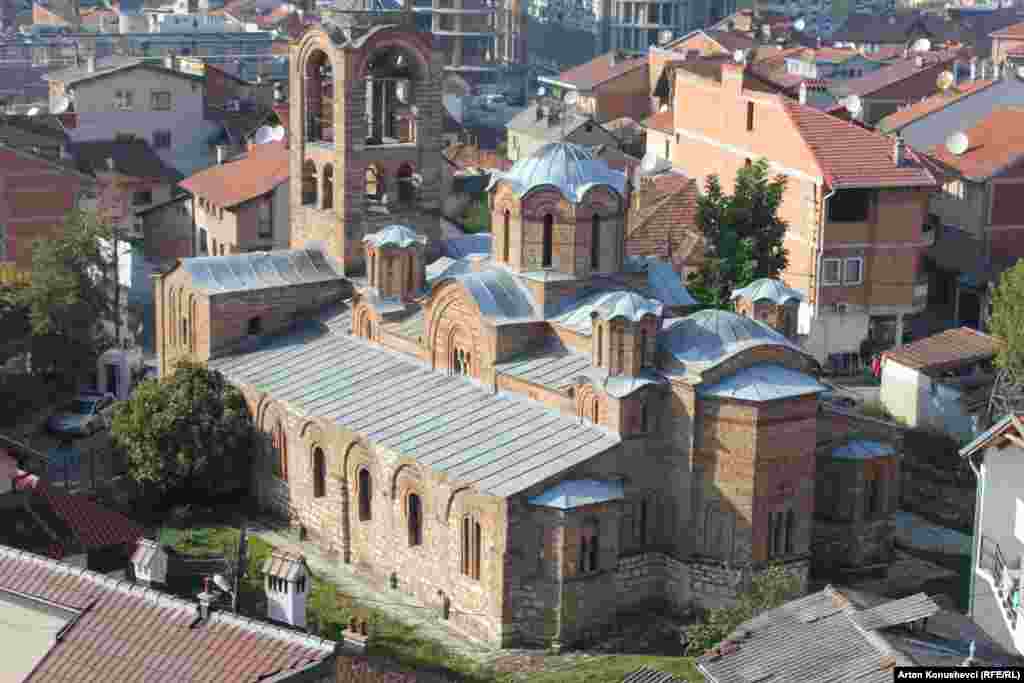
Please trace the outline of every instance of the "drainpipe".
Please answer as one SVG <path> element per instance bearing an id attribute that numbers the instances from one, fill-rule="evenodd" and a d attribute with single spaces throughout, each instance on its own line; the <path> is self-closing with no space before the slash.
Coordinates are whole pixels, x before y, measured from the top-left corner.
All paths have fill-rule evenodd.
<path id="1" fill-rule="evenodd" d="M 968 591 L 968 603 L 967 616 L 973 619 L 974 614 L 976 570 L 981 558 L 981 528 L 983 505 L 976 504 L 971 553 L 970 582 Z M 967 457 L 968 463 L 976 477 L 976 501 L 982 501 L 984 488 L 984 471 L 982 467 L 975 466 L 970 456 Z"/>
<path id="2" fill-rule="evenodd" d="M 815 274 L 815 285 L 814 318 L 818 317 L 820 310 L 821 272 L 823 253 L 823 238 L 824 224 L 827 219 L 827 213 L 828 201 L 836 194 L 836 190 L 832 190 L 822 198 L 822 215 L 819 223 L 818 232 Z"/>

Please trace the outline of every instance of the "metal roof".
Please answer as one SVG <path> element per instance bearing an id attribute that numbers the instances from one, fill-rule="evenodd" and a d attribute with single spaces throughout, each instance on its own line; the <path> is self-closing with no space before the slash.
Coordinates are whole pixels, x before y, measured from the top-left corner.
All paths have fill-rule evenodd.
<path id="1" fill-rule="evenodd" d="M 933 616 L 942 610 L 927 594 L 918 593 L 907 597 L 885 603 L 857 613 L 853 616 L 853 620 L 862 628 L 869 630 L 876 630 L 912 622 Z"/>
<path id="2" fill-rule="evenodd" d="M 436 280 L 455 277 L 462 274 L 472 271 L 472 266 L 470 262 L 464 259 L 458 259 L 442 256 L 434 261 L 426 267 L 426 281 L 431 284 Z"/>
<path id="3" fill-rule="evenodd" d="M 604 320 L 612 320 L 616 318 L 624 318 L 629 321 L 638 322 L 644 317 L 650 315 L 661 317 L 663 306 L 659 301 L 645 298 L 634 292 L 622 290 L 601 291 L 585 295 L 581 298 L 571 303 L 566 310 L 553 318 L 554 321 L 578 333 L 589 336 L 592 332 L 592 320 L 595 315 Z"/>
<path id="4" fill-rule="evenodd" d="M 361 435 L 370 444 L 410 456 L 455 481 L 477 486 L 484 493 L 508 497 L 619 445 L 619 437 L 597 427 L 580 423 L 518 396 L 490 393 L 466 378 L 438 374 L 417 360 L 342 333 L 325 330 L 322 322 L 312 321 L 280 336 L 266 339 L 256 350 L 211 360 L 209 366 L 223 373 L 233 383 L 251 386 L 288 405 L 298 415 L 325 419 Z"/>
<path id="5" fill-rule="evenodd" d="M 445 240 L 441 244 L 441 249 L 443 256 L 455 259 L 462 259 L 472 255 L 490 255 L 492 247 L 492 234 L 473 234 Z"/>
<path id="6" fill-rule="evenodd" d="M 648 667 L 643 667 L 627 675 L 621 683 L 687 683 L 685 680 L 677 678 L 671 674 L 655 670 Z"/>
<path id="7" fill-rule="evenodd" d="M 588 190 L 599 185 L 610 187 L 621 197 L 625 196 L 627 178 L 624 173 L 611 169 L 605 161 L 597 159 L 589 149 L 580 145 L 563 142 L 552 142 L 544 145 L 531 156 L 516 162 L 508 171 L 494 173 L 487 189 L 493 189 L 498 181 L 509 182 L 517 196 L 521 197 L 537 187 L 550 186 L 558 188 L 566 199 L 579 204 Z"/>
<path id="8" fill-rule="evenodd" d="M 826 387 L 809 375 L 774 363 L 760 363 L 742 369 L 714 384 L 706 387 L 702 385 L 698 387 L 698 394 L 705 397 L 725 398 L 759 402 L 799 396 L 826 391 Z"/>
<path id="9" fill-rule="evenodd" d="M 576 379 L 592 367 L 592 361 L 589 355 L 571 351 L 555 339 L 543 348 L 519 354 L 506 361 L 496 364 L 495 368 L 499 373 L 517 378 L 541 386 L 563 391 L 576 383 Z"/>
<path id="10" fill-rule="evenodd" d="M 762 278 L 744 287 L 733 291 L 730 300 L 742 298 L 755 302 L 765 300 L 781 305 L 794 301 L 800 302 L 804 300 L 804 295 L 800 292 L 787 286 L 779 280 L 768 278 Z"/>
<path id="11" fill-rule="evenodd" d="M 624 485 L 622 480 L 605 481 L 601 480 L 567 480 L 561 482 L 537 496 L 530 498 L 528 503 L 538 506 L 551 507 L 563 510 L 616 500 L 624 499 Z"/>
<path id="12" fill-rule="evenodd" d="M 378 248 L 389 247 L 407 248 L 416 245 L 425 245 L 428 240 L 426 236 L 418 233 L 413 229 L 407 226 L 394 224 L 385 227 L 374 233 L 366 235 L 363 239 L 363 243 L 368 243 Z"/>
<path id="13" fill-rule="evenodd" d="M 405 338 L 413 340 L 418 340 L 423 336 L 425 329 L 425 319 L 423 307 L 415 305 L 414 311 L 400 320 L 386 326 L 389 331 Z"/>
<path id="14" fill-rule="evenodd" d="M 342 275 L 320 250 L 281 250 L 276 251 L 189 258 L 180 260 L 181 266 L 191 275 L 193 287 L 207 293 L 218 293 L 251 290 L 344 279 Z"/>
<path id="15" fill-rule="evenodd" d="M 890 444 L 864 439 L 866 440 L 852 440 L 834 449 L 830 456 L 837 459 L 856 460 L 864 460 L 893 455 L 896 451 L 894 447 Z"/>
<path id="16" fill-rule="evenodd" d="M 454 276 L 474 298 L 483 316 L 498 322 L 519 322 L 539 319 L 536 305 L 530 292 L 509 273 L 501 268 L 493 268 L 488 270 L 468 272 Z M 445 278 L 439 278 L 433 281 L 434 287 Z"/>
<path id="17" fill-rule="evenodd" d="M 682 282 L 681 275 L 674 270 L 671 264 L 655 257 L 645 256 L 627 256 L 624 261 L 624 271 L 629 272 L 646 272 L 648 276 L 648 294 L 668 306 L 692 306 L 698 303 L 690 294 Z"/>
<path id="18" fill-rule="evenodd" d="M 802 355 L 806 355 L 804 351 L 778 332 L 761 322 L 726 311 L 709 309 L 678 319 L 665 321 L 659 339 L 659 348 L 667 352 L 688 369 L 693 365 L 705 367 L 716 365 L 727 358 L 751 348 L 768 345 L 784 347 Z"/>

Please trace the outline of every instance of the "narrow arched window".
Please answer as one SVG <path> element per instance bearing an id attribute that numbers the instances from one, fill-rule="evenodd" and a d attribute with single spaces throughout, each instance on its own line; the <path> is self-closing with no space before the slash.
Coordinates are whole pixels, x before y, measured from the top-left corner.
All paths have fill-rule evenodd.
<path id="1" fill-rule="evenodd" d="M 598 324 L 596 331 L 596 363 L 599 368 L 603 363 L 603 327 Z"/>
<path id="2" fill-rule="evenodd" d="M 794 552 L 795 538 L 795 513 L 793 509 L 789 509 L 786 513 L 785 532 L 785 551 L 788 555 Z"/>
<path id="3" fill-rule="evenodd" d="M 553 262 L 553 216 L 550 214 L 545 214 L 543 221 L 543 240 L 542 267 L 548 268 L 552 266 Z"/>
<path id="4" fill-rule="evenodd" d="M 480 524 L 477 520 L 469 516 L 465 516 L 462 521 L 461 538 L 461 562 L 463 575 L 476 580 L 480 579 L 480 565 L 482 533 Z"/>
<path id="5" fill-rule="evenodd" d="M 169 296 L 169 310 L 165 319 L 169 319 L 171 323 L 168 327 L 168 331 L 169 341 L 172 346 L 176 344 L 176 332 L 177 328 L 176 323 L 177 318 L 176 305 L 176 296 L 174 291 L 172 290 Z"/>
<path id="6" fill-rule="evenodd" d="M 600 404 L 599 399 L 595 398 L 592 403 L 592 421 L 597 425 L 600 421 Z"/>
<path id="7" fill-rule="evenodd" d="M 785 531 L 784 522 L 784 513 L 778 512 L 775 516 L 775 526 L 774 530 L 775 536 L 774 544 L 775 554 L 780 555 L 784 552 L 785 544 L 784 535 Z"/>
<path id="8" fill-rule="evenodd" d="M 323 209 L 329 209 L 333 208 L 333 169 L 332 165 L 328 164 L 324 166 L 322 173 L 322 196 L 321 200 Z"/>
<path id="9" fill-rule="evenodd" d="M 411 256 L 408 260 L 407 279 L 407 289 L 410 293 L 410 294 L 416 291 L 416 281 L 415 272 L 416 270 L 415 263 L 416 265 L 415 256 Z"/>
<path id="10" fill-rule="evenodd" d="M 645 433 L 649 431 L 650 423 L 648 401 L 646 400 L 642 400 L 641 405 L 641 431 Z"/>
<path id="11" fill-rule="evenodd" d="M 639 365 L 641 369 L 647 365 L 647 354 L 648 336 L 646 330 L 641 330 L 640 333 L 639 356 Z"/>
<path id="12" fill-rule="evenodd" d="M 600 253 L 601 245 L 600 236 L 601 220 L 599 215 L 594 214 L 592 218 L 592 230 L 591 253 L 591 266 L 592 270 L 598 270 L 600 265 Z"/>
<path id="13" fill-rule="evenodd" d="M 422 516 L 421 501 L 419 495 L 414 493 L 409 493 L 407 500 L 407 512 L 408 540 L 410 546 L 419 546 L 422 542 Z"/>
<path id="14" fill-rule="evenodd" d="M 285 430 L 282 422 L 279 419 L 275 424 L 272 433 L 272 448 L 274 452 L 275 462 L 275 473 L 282 481 L 288 481 L 288 471 L 287 442 Z"/>
<path id="15" fill-rule="evenodd" d="M 370 474 L 366 468 L 359 469 L 358 480 L 358 497 L 359 519 L 363 521 L 371 520 L 372 510 L 371 504 L 372 498 L 372 482 Z"/>
<path id="16" fill-rule="evenodd" d="M 326 496 L 326 465 L 323 451 L 319 448 L 315 448 L 313 454 L 314 497 L 320 498 Z"/>
<path id="17" fill-rule="evenodd" d="M 502 237 L 503 243 L 503 263 L 510 263 L 510 243 L 511 239 L 510 222 L 510 210 L 505 209 L 503 216 L 503 233 Z"/>

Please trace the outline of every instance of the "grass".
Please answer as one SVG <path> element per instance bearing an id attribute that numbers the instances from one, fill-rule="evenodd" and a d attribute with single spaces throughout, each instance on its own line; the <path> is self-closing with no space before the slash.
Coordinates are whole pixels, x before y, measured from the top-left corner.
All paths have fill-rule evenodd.
<path id="1" fill-rule="evenodd" d="M 491 229 L 491 217 L 487 197 L 486 196 L 476 199 L 469 204 L 464 213 L 462 219 L 462 226 L 467 234 L 488 233 Z"/>

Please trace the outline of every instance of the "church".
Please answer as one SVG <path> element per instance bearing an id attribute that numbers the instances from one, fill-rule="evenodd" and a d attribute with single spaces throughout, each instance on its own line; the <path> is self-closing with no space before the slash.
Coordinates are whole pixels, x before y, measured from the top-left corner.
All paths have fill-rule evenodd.
<path id="1" fill-rule="evenodd" d="M 573 644 L 623 611 L 655 604 L 716 606 L 728 601 L 768 562 L 779 561 L 806 583 L 813 530 L 818 381 L 815 361 L 794 342 L 797 292 L 766 280 L 738 292 L 737 311 L 691 311 L 695 303 L 668 262 L 627 254 L 623 244 L 635 188 L 651 181 L 651 168 L 628 178 L 581 146 L 553 142 L 492 179 L 488 188 L 493 234 L 486 251 L 436 258 L 445 245 L 430 217 L 437 190 L 420 116 L 437 116 L 436 64 L 413 30 L 399 23 L 346 34 L 313 27 L 293 48 L 293 174 L 294 205 L 292 250 L 184 259 L 156 280 L 158 347 L 163 375 L 182 357 L 207 363 L 242 391 L 267 447 L 253 455 L 252 490 L 262 506 L 291 521 L 333 556 L 424 605 L 450 605 L 449 619 L 467 634 L 504 646 Z M 323 110 L 339 121 L 325 141 Z M 334 82 L 302 92 L 327 73 Z M 314 166 L 316 183 L 294 171 Z M 344 79 L 368 83 L 366 97 Z"/>

